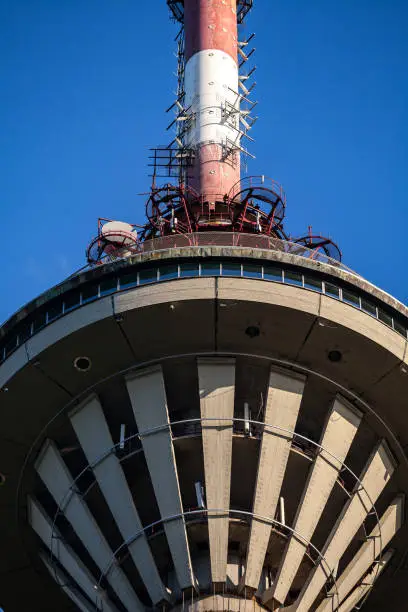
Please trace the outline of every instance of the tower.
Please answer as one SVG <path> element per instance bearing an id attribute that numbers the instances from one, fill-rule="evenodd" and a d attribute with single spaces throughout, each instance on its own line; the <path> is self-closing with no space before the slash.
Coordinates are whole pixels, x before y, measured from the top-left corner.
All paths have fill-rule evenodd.
<path id="1" fill-rule="evenodd" d="M 173 103 L 175 136 L 170 146 L 152 150 L 152 188 L 146 204 L 147 223 L 141 227 L 109 219 L 99 220 L 98 233 L 87 250 L 88 267 L 36 299 L 12 317 L 1 329 L 0 395 L 2 420 L 0 514 L 4 530 L 2 546 L 8 572 L 0 591 L 5 612 L 32 610 L 139 611 L 156 608 L 195 611 L 242 610 L 333 611 L 405 609 L 404 567 L 407 536 L 404 507 L 407 477 L 405 398 L 408 384 L 407 340 L 408 314 L 406 307 L 343 265 L 338 248 L 328 239 L 310 233 L 291 239 L 284 226 L 286 199 L 281 186 L 265 176 L 245 177 L 246 142 L 255 119 L 250 64 L 252 35 L 242 39 L 240 27 L 252 8 L 252 0 L 167 0 L 171 15 L 180 27 L 177 99 Z"/>

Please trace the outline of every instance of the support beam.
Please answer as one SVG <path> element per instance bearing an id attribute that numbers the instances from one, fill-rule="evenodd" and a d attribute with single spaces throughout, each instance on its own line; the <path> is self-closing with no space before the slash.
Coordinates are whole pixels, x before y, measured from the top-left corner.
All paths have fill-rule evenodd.
<path id="1" fill-rule="evenodd" d="M 48 549 L 55 548 L 52 543 L 53 537 L 57 538 L 56 543 L 57 549 L 53 551 L 58 561 L 76 585 L 78 585 L 89 598 L 94 605 L 96 610 L 106 612 L 117 612 L 117 608 L 105 597 L 102 599 L 99 591 L 95 589 L 96 583 L 95 579 L 68 545 L 66 545 L 50 519 L 36 500 L 29 498 L 28 503 L 29 523 Z"/>
<path id="2" fill-rule="evenodd" d="M 322 550 L 322 554 L 330 568 L 334 568 L 351 542 L 356 533 L 390 479 L 395 469 L 395 464 L 386 442 L 382 441 L 373 452 L 360 478 L 362 485 L 357 484 L 349 500 L 343 509 Z M 308 612 L 328 578 L 326 568 L 321 562 L 310 574 L 295 604 L 295 612 Z"/>
<path id="3" fill-rule="evenodd" d="M 373 585 L 377 578 L 385 568 L 394 554 L 394 550 L 388 550 L 379 563 L 379 565 L 374 567 L 364 578 L 360 585 L 355 589 L 339 609 L 339 612 L 352 612 L 360 601 L 368 595 L 373 586 Z"/>
<path id="4" fill-rule="evenodd" d="M 56 447 L 51 441 L 47 441 L 42 450 L 36 462 L 35 467 L 38 474 L 78 536 L 99 568 L 104 573 L 109 568 L 106 578 L 124 606 L 137 612 L 144 609 L 126 576 L 117 563 L 112 561 L 113 553 L 86 504 L 82 498 L 77 492 L 71 475 Z"/>
<path id="5" fill-rule="evenodd" d="M 263 433 L 259 459 L 253 509 L 254 514 L 274 519 L 292 442 L 293 437 L 292 433 L 281 432 L 267 427 Z M 289 376 L 283 372 L 272 370 L 270 374 L 264 421 L 268 425 L 280 427 L 291 432 L 295 429 L 303 393 L 305 381 L 303 376 L 293 374 Z M 258 588 L 271 531 L 271 525 L 253 517 L 251 527 L 244 580 L 246 586 Z"/>
<path id="6" fill-rule="evenodd" d="M 40 552 L 40 557 L 52 577 L 64 592 L 78 608 L 82 612 L 95 612 L 95 605 L 90 603 L 82 596 L 77 587 L 72 588 L 67 581 L 67 576 L 57 567 L 53 567 L 45 555 Z"/>
<path id="7" fill-rule="evenodd" d="M 338 598 L 341 603 L 350 592 L 368 571 L 370 567 L 386 547 L 397 532 L 401 527 L 403 518 L 404 506 L 404 497 L 401 495 L 396 497 L 392 503 L 387 509 L 378 523 L 368 536 L 365 542 L 345 569 L 336 581 Z M 328 593 L 328 597 L 323 600 L 316 612 L 332 612 L 338 609 L 337 599 L 335 596 L 335 591 L 333 587 Z"/>
<path id="8" fill-rule="evenodd" d="M 306 542 L 311 540 L 327 502 L 339 475 L 340 470 L 349 450 L 361 421 L 362 414 L 341 397 L 337 396 L 334 401 L 323 430 L 319 444 L 325 449 L 319 452 L 311 468 L 296 515 L 293 526 L 295 532 L 301 535 L 306 541 L 303 541 L 292 535 L 285 549 L 273 588 L 272 593 L 266 592 L 263 599 L 264 603 L 271 594 L 278 603 L 284 603 L 301 563 L 307 548 Z M 335 456 L 338 460 L 334 459 L 331 455 Z"/>
<path id="9" fill-rule="evenodd" d="M 202 436 L 205 477 L 205 489 L 207 509 L 227 509 L 230 505 L 231 463 L 232 455 L 232 443 L 234 403 L 235 367 L 234 360 L 209 359 L 198 361 L 198 366 L 200 401 L 200 410 L 202 419 L 217 419 L 213 421 L 202 421 Z M 209 543 L 212 581 L 218 583 L 226 581 L 227 569 L 229 514 L 210 512 L 208 516 Z"/>
<path id="10" fill-rule="evenodd" d="M 162 369 L 160 367 L 142 371 L 127 377 L 126 383 L 136 421 L 141 437 L 142 444 L 153 487 L 162 519 L 183 513 L 177 469 L 170 427 L 144 436 L 143 432 L 151 429 L 169 425 L 169 418 Z M 179 518 L 165 523 L 164 528 L 172 557 L 178 581 L 181 589 L 195 586 L 184 518 Z"/>
<path id="11" fill-rule="evenodd" d="M 142 531 L 143 527 L 136 508 L 126 479 L 119 461 L 114 452 L 108 454 L 114 445 L 101 405 L 97 397 L 94 395 L 70 414 L 70 420 L 84 452 L 90 465 L 95 464 L 93 470 L 95 477 L 116 522 L 124 541 L 130 540 L 138 531 Z M 162 582 L 151 551 L 144 533 L 127 547 L 154 605 L 169 598 L 169 594 Z M 97 462 L 104 455 L 103 461 Z"/>

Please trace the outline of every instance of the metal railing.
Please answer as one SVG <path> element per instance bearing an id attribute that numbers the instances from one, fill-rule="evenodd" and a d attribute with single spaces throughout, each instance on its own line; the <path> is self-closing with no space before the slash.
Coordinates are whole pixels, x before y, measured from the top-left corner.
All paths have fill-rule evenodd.
<path id="1" fill-rule="evenodd" d="M 355 271 L 339 261 L 329 257 L 319 250 L 314 250 L 293 242 L 261 234 L 250 234 L 234 232 L 214 232 L 198 232 L 161 236 L 138 243 L 125 258 L 117 259 L 110 256 L 103 257 L 99 265 L 119 260 L 126 259 L 141 253 L 152 253 L 169 249 L 180 248 L 197 248 L 209 246 L 228 246 L 238 248 L 268 250 L 297 256 L 327 264 L 348 272 L 354 275 L 359 276 Z M 96 267 L 93 265 L 82 268 L 73 275 L 74 276 L 88 269 Z"/>

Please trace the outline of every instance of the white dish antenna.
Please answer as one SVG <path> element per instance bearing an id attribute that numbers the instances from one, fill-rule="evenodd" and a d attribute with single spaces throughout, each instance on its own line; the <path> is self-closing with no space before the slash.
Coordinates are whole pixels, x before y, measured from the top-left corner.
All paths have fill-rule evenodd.
<path id="1" fill-rule="evenodd" d="M 111 221 L 104 224 L 101 230 L 102 236 L 108 241 L 117 245 L 124 246 L 129 246 L 134 245 L 137 241 L 137 233 L 131 225 L 127 223 L 119 221 Z"/>

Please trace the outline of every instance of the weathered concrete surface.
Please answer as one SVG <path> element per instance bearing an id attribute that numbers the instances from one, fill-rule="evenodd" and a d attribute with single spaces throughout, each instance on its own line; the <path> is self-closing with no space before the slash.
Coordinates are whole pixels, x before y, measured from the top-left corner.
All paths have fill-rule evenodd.
<path id="1" fill-rule="evenodd" d="M 392 476 L 395 468 L 395 464 L 386 443 L 382 441 L 374 451 L 360 477 L 361 485 L 357 483 L 351 498 L 344 508 L 330 534 L 322 551 L 322 555 L 328 566 L 323 563 L 319 564 L 309 576 L 295 604 L 295 612 L 308 612 L 311 606 L 328 578 L 328 568 L 334 568 L 347 548 L 358 529 Z"/>
<path id="2" fill-rule="evenodd" d="M 235 361 L 231 360 L 212 359 L 204 360 L 199 359 L 198 365 L 200 404 L 202 423 L 202 437 L 204 461 L 206 506 L 209 510 L 228 509 L 230 505 L 231 466 L 234 405 Z M 208 518 L 211 572 L 213 582 L 225 582 L 227 573 L 228 534 L 229 520 L 228 513 L 210 512 Z"/>
<path id="3" fill-rule="evenodd" d="M 319 443 L 323 449 L 317 456 L 311 468 L 293 526 L 294 531 L 305 539 L 304 541 L 292 535 L 284 553 L 278 573 L 272 590 L 274 599 L 281 603 L 284 603 L 307 548 L 307 543 L 310 542 L 337 479 L 341 468 L 360 424 L 362 415 L 346 402 L 341 396 L 337 396 L 330 411 Z M 271 593 L 266 591 L 262 600 L 266 602 Z"/>
<path id="4" fill-rule="evenodd" d="M 301 376 L 290 375 L 279 371 L 272 370 L 270 374 L 264 421 L 272 428 L 264 428 L 259 459 L 253 510 L 255 515 L 274 518 L 291 446 L 304 388 L 305 378 Z M 244 581 L 247 586 L 257 589 L 260 579 L 271 531 L 271 525 L 253 517 L 251 527 Z M 281 428 L 288 431 L 280 431 L 271 427 Z"/>
<path id="5" fill-rule="evenodd" d="M 355 556 L 342 573 L 336 580 L 336 590 L 333 588 L 329 591 L 328 596 L 320 605 L 316 612 L 331 612 L 337 609 L 338 605 L 338 601 L 342 602 L 345 598 L 361 579 L 388 544 L 401 527 L 403 519 L 404 505 L 404 496 L 398 496 L 386 510 L 380 520 L 368 536 L 366 541 L 361 547 Z"/>
<path id="6" fill-rule="evenodd" d="M 161 367 L 143 371 L 127 377 L 126 383 L 134 414 L 139 431 L 148 468 L 161 516 L 164 519 L 179 515 L 183 512 L 177 469 L 170 428 L 166 427 L 169 423 L 169 418 L 163 376 Z M 184 517 L 163 523 L 180 587 L 185 588 L 193 586 L 194 581 Z M 151 429 L 164 427 L 165 428 L 148 435 L 142 435 Z"/>
<path id="7" fill-rule="evenodd" d="M 93 395 L 71 413 L 70 420 L 90 465 L 94 464 L 93 471 L 95 477 L 123 537 L 124 541 L 128 541 L 138 532 L 144 530 L 137 511 L 122 468 L 115 453 L 109 453 L 114 445 L 98 398 Z M 154 604 L 169 598 L 167 591 L 161 580 L 144 532 L 127 547 L 150 596 Z M 108 452 L 109 454 L 99 461 Z"/>
<path id="8" fill-rule="evenodd" d="M 72 477 L 59 452 L 53 443 L 48 441 L 45 445 L 36 462 L 36 469 L 43 482 L 80 539 L 102 573 L 110 569 L 105 577 L 123 604 L 127 607 L 136 611 L 142 611 L 143 607 L 125 574 L 113 560 L 113 552 L 84 501 L 76 491 Z"/>

